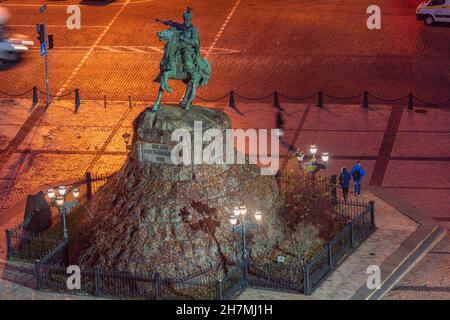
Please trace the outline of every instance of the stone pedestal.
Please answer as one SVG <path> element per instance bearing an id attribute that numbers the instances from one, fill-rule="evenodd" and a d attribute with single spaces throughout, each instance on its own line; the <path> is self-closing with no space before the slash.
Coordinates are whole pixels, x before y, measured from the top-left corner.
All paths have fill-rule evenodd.
<path id="1" fill-rule="evenodd" d="M 176 106 L 163 106 L 160 112 L 144 111 L 134 122 L 133 150 L 123 166 L 95 195 L 90 208 L 93 217 L 86 220 L 86 227 L 90 230 L 86 247 L 79 260 L 79 264 L 96 265 L 130 271 L 160 271 L 163 275 L 171 276 L 180 271 L 188 272 L 205 266 L 211 263 L 233 262 L 242 260 L 241 235 L 232 231 L 229 220 L 233 207 L 244 204 L 248 209 L 248 220 L 252 222 L 255 210 L 263 211 L 263 220 L 259 227 L 250 231 L 247 239 L 250 256 L 255 259 L 267 259 L 273 249 L 283 238 L 282 224 L 278 215 L 281 204 L 278 199 L 279 191 L 275 176 L 262 176 L 258 167 L 254 165 L 221 164 L 217 165 L 198 164 L 187 165 L 170 163 L 168 155 L 176 142 L 171 141 L 171 133 L 177 129 L 186 129 L 193 135 L 194 121 L 202 121 L 203 130 L 213 128 L 223 131 L 232 127 L 227 115 L 220 111 L 194 106 L 188 112 Z"/>

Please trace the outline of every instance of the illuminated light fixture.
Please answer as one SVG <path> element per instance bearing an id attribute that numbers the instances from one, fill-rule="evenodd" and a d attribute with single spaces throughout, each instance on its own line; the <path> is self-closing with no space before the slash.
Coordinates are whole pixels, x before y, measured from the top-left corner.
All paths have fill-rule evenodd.
<path id="1" fill-rule="evenodd" d="M 315 145 L 311 145 L 309 149 L 311 154 L 314 155 L 317 153 L 317 146 Z"/>
<path id="2" fill-rule="evenodd" d="M 323 154 L 322 152 L 322 160 L 323 162 L 327 162 L 329 160 L 329 156 L 328 152 L 324 152 Z"/>
<path id="3" fill-rule="evenodd" d="M 72 191 L 73 196 L 75 199 L 79 199 L 78 198 L 80 194 L 80 192 L 79 188 L 74 188 Z"/>
<path id="4" fill-rule="evenodd" d="M 56 199 L 56 203 L 58 206 L 62 206 L 64 203 L 64 197 L 62 196 L 58 196 Z"/>
<path id="5" fill-rule="evenodd" d="M 231 215 L 229 219 L 231 224 L 234 225 L 238 224 L 237 223 L 238 217 L 235 215 Z"/>
<path id="6" fill-rule="evenodd" d="M 54 189 L 52 188 L 51 188 L 47 190 L 47 196 L 51 199 L 53 200 L 55 198 L 56 194 Z"/>
<path id="7" fill-rule="evenodd" d="M 256 211 L 254 214 L 254 216 L 257 221 L 261 221 L 262 217 L 262 215 L 261 211 Z"/>
<path id="8" fill-rule="evenodd" d="M 235 206 L 233 210 L 234 215 L 237 217 L 239 217 L 239 216 L 241 212 L 240 207 L 236 206 Z"/>
<path id="9" fill-rule="evenodd" d="M 241 206 L 240 205 L 239 210 L 241 215 L 245 216 L 247 212 L 247 209 L 245 205 Z"/>
<path id="10" fill-rule="evenodd" d="M 58 188 L 59 194 L 60 196 L 64 197 L 66 195 L 67 189 L 64 185 L 62 185 Z"/>

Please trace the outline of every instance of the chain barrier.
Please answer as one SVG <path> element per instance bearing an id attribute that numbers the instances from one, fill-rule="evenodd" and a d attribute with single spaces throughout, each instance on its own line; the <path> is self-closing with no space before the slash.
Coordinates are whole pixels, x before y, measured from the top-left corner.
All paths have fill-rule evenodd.
<path id="1" fill-rule="evenodd" d="M 240 95 L 235 92 L 234 91 L 234 95 L 242 99 L 247 100 L 257 101 L 258 100 L 264 100 L 274 95 L 274 93 L 271 93 L 265 96 L 256 98 L 248 97 Z"/>
<path id="2" fill-rule="evenodd" d="M 326 94 L 327 93 L 323 93 L 323 96 L 331 99 L 340 100 L 350 100 L 363 97 L 364 95 L 365 94 L 361 94 L 353 96 L 342 97 L 338 97 Z"/>
<path id="3" fill-rule="evenodd" d="M 405 96 L 395 99 L 386 99 L 378 97 L 369 93 L 368 96 L 375 99 L 379 100 L 383 102 L 397 102 L 405 99 L 409 97 L 409 94 Z"/>
<path id="4" fill-rule="evenodd" d="M 304 101 L 309 100 L 318 95 L 320 95 L 320 91 L 311 95 L 303 97 L 292 97 L 278 92 L 276 93 L 273 92 L 265 96 L 259 97 L 250 97 L 244 96 L 232 91 L 234 96 L 246 100 L 254 101 L 263 100 L 267 99 L 274 95 L 278 94 L 278 96 L 288 100 L 297 101 Z M 418 102 L 426 106 L 443 107 L 450 107 L 450 98 L 442 103 L 428 102 L 421 99 L 416 96 L 412 95 L 413 99 Z M 410 94 L 403 96 L 399 98 L 391 99 L 387 99 L 376 96 L 367 92 L 367 97 L 368 97 L 384 102 L 397 102 L 401 101 L 410 97 Z M 330 99 L 341 100 L 351 100 L 364 97 L 364 93 L 355 96 L 339 97 L 323 93 L 322 92 L 322 96 Z M 229 92 L 224 95 L 220 97 L 216 98 L 205 98 L 197 95 L 196 98 L 203 101 L 210 102 L 217 102 L 223 100 L 229 96 L 230 96 L 231 92 Z M 0 90 L 0 95 L 12 97 L 20 97 L 24 96 L 33 92 L 33 88 L 27 91 L 17 94 L 11 94 Z M 50 97 L 55 98 L 61 98 L 69 96 L 73 94 L 76 90 L 74 90 L 62 95 L 54 95 L 50 94 Z M 44 95 L 47 93 L 37 88 L 37 89 L 38 92 Z"/>
<path id="5" fill-rule="evenodd" d="M 413 99 L 422 104 L 433 106 L 450 106 L 450 99 L 449 99 L 442 103 L 433 103 L 427 102 L 413 95 Z"/>
<path id="6" fill-rule="evenodd" d="M 223 96 L 219 98 L 212 99 L 200 97 L 201 96 L 196 95 L 196 99 L 197 98 L 200 100 L 208 102 L 215 102 L 220 101 L 224 99 L 230 95 L 230 93 L 228 93 Z"/>
<path id="7" fill-rule="evenodd" d="M 280 97 L 282 97 L 289 100 L 297 101 L 301 101 L 308 100 L 318 95 L 318 92 L 306 97 L 292 97 L 285 95 L 281 93 L 278 93 Z"/>
<path id="8" fill-rule="evenodd" d="M 61 95 L 55 95 L 49 94 L 50 97 L 55 98 L 59 98 L 66 97 L 72 95 L 72 92 L 73 94 L 75 90 L 73 90 L 65 94 Z M 46 95 L 46 92 L 43 91 L 38 88 L 38 92 L 44 95 Z"/>
<path id="9" fill-rule="evenodd" d="M 29 90 L 20 94 L 9 94 L 5 92 L 1 91 L 0 92 L 1 96 L 2 95 L 13 97 L 18 97 L 26 95 L 32 92 L 33 90 L 33 88 Z"/>

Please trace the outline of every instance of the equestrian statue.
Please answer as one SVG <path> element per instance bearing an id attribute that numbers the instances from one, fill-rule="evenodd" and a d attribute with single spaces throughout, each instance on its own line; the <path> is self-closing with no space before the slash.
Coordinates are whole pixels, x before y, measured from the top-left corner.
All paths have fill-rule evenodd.
<path id="1" fill-rule="evenodd" d="M 184 23 L 179 23 L 168 20 L 155 20 L 170 27 L 169 29 L 156 33 L 160 40 L 166 43 L 163 57 L 160 63 L 160 72 L 158 76 L 154 81 L 160 83 L 160 86 L 157 98 L 153 106 L 152 111 L 158 111 L 163 93 L 166 91 L 172 94 L 172 90 L 168 83 L 168 79 L 182 80 L 186 85 L 186 91 L 180 103 L 181 107 L 187 110 L 189 109 L 196 94 L 197 87 L 203 87 L 208 83 L 210 76 L 210 65 L 206 58 L 200 57 L 200 43 L 198 31 L 192 23 L 192 10 L 189 6 L 183 14 Z"/>

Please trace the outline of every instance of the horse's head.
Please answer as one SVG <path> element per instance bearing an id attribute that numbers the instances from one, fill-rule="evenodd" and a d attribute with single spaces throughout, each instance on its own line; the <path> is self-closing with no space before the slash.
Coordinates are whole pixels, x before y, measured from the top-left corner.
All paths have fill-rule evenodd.
<path id="1" fill-rule="evenodd" d="M 163 31 L 157 32 L 157 36 L 159 37 L 160 41 L 167 42 L 168 42 L 174 37 L 179 35 L 179 31 L 175 28 L 170 28 L 168 29 Z"/>

